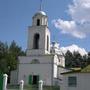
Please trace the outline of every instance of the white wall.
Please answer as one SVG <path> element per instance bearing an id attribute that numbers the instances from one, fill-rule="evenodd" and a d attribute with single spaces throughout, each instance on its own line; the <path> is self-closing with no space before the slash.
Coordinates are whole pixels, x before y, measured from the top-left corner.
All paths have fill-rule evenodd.
<path id="1" fill-rule="evenodd" d="M 69 74 L 63 75 L 63 81 L 60 87 L 62 88 L 59 90 L 90 90 L 90 73 L 72 73 L 74 74 Z M 71 76 L 76 76 L 77 78 L 77 86 L 75 87 L 68 87 L 68 77 Z"/>
<path id="2" fill-rule="evenodd" d="M 18 81 L 19 81 L 23 79 L 25 82 L 25 84 L 28 84 L 29 76 L 30 75 L 39 75 L 40 79 L 42 80 L 49 85 L 51 85 L 51 64 L 20 64 L 19 69 L 20 69 L 19 72 L 19 76 Z"/>
<path id="3" fill-rule="evenodd" d="M 40 55 L 41 53 L 41 55 L 45 54 L 49 54 L 50 52 L 50 33 L 48 28 L 46 27 L 48 26 L 43 25 L 45 26 L 38 26 L 40 27 L 36 26 L 33 26 L 29 27 L 28 31 L 28 35 L 27 48 L 27 56 L 30 55 Z M 33 50 L 33 40 L 34 36 L 37 32 L 40 36 L 39 43 L 39 49 L 35 50 L 34 48 Z M 49 37 L 49 51 L 47 51 L 47 34 Z"/>
<path id="4" fill-rule="evenodd" d="M 53 72 L 52 74 L 53 70 L 52 72 L 53 69 L 52 64 L 53 56 L 49 55 L 51 56 L 46 55 L 44 56 L 39 56 L 41 57 L 37 56 L 23 57 L 19 57 L 20 62 L 19 67 L 19 73 L 18 71 L 19 75 L 18 78 L 18 82 L 23 79 L 26 85 L 27 84 L 28 84 L 29 75 L 39 75 L 41 80 L 45 81 L 44 82 L 44 84 L 49 85 L 53 84 L 52 83 L 52 78 Z M 34 59 L 38 59 L 40 62 L 40 64 L 31 64 L 31 61 Z"/>
<path id="5" fill-rule="evenodd" d="M 19 59 L 19 63 L 30 63 L 32 60 L 37 59 L 41 62 L 39 63 L 52 63 L 53 57 L 53 55 L 34 55 L 30 56 L 20 56 Z"/>
<path id="6" fill-rule="evenodd" d="M 10 84 L 15 85 L 19 84 L 18 83 L 18 71 L 16 70 L 12 71 L 11 70 L 10 80 Z"/>
<path id="7" fill-rule="evenodd" d="M 57 74 L 58 68 L 57 70 L 58 66 L 58 59 L 56 54 L 54 57 L 53 64 L 54 62 L 53 67 L 54 69 L 53 74 L 54 76 L 52 77 L 57 78 Z"/>
<path id="8" fill-rule="evenodd" d="M 41 15 L 36 13 L 33 17 L 33 23 L 32 21 L 33 26 L 36 26 L 37 24 L 37 19 L 40 19 L 40 25 L 47 25 L 48 27 L 48 23 L 46 22 L 48 22 L 47 17 L 46 15 Z"/>
<path id="9" fill-rule="evenodd" d="M 38 75 L 41 77 L 39 78 L 43 80 L 45 85 L 53 85 L 51 84 L 55 85 L 57 81 L 56 81 L 58 77 L 57 78 L 59 72 L 59 75 L 60 73 L 59 71 L 58 73 L 58 60 L 57 55 L 52 55 L 46 54 L 48 55 L 39 55 L 25 56 L 20 56 L 19 59 L 19 63 L 17 72 L 18 74 L 18 82 L 23 79 L 26 85 L 27 84 L 28 84 L 29 75 Z M 40 63 L 32 64 L 32 61 L 35 59 L 39 60 Z M 14 81 L 12 81 L 14 77 L 14 75 L 13 73 L 12 80 L 11 80 L 14 84 Z"/>

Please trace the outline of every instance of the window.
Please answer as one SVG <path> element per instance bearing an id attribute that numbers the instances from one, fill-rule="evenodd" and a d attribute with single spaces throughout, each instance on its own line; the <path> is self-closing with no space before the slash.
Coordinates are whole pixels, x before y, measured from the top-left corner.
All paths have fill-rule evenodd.
<path id="1" fill-rule="evenodd" d="M 47 52 L 49 48 L 49 37 L 47 35 Z"/>
<path id="2" fill-rule="evenodd" d="M 33 49 L 39 49 L 39 36 L 40 38 L 39 34 L 35 34 L 34 36 L 33 45 Z"/>
<path id="3" fill-rule="evenodd" d="M 40 61 L 37 59 L 33 59 L 31 62 L 31 64 L 40 64 Z"/>
<path id="4" fill-rule="evenodd" d="M 77 78 L 74 76 L 70 77 L 68 77 L 68 86 L 71 87 L 76 87 L 77 83 Z"/>
<path id="5" fill-rule="evenodd" d="M 37 19 L 37 26 L 40 26 L 40 19 Z"/>

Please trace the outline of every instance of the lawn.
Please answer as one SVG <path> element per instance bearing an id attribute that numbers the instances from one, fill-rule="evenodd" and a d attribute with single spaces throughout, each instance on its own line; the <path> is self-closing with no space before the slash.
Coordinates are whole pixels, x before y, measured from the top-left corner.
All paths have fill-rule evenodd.
<path id="1" fill-rule="evenodd" d="M 59 90 L 61 89 L 57 86 L 43 86 L 43 90 Z M 24 90 L 38 90 L 38 87 L 36 86 L 26 86 L 25 85 Z M 8 85 L 7 90 L 19 90 L 19 86 L 9 86 Z"/>

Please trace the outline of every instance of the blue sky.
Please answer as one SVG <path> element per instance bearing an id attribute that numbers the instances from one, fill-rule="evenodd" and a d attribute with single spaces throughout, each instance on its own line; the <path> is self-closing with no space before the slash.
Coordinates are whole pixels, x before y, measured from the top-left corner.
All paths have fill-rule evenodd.
<path id="1" fill-rule="evenodd" d="M 90 20 L 90 11 L 87 10 L 90 10 L 90 6 L 90 0 L 80 0 L 83 2 L 77 2 L 78 0 L 43 0 L 42 7 L 43 9 L 41 10 L 45 11 L 48 17 L 49 27 L 51 34 L 51 41 L 55 41 L 59 43 L 60 43 L 61 48 L 63 46 L 68 46 L 74 44 L 75 44 L 81 47 L 86 49 L 86 51 L 90 51 Z M 19 46 L 20 46 L 24 49 L 28 48 L 27 47 L 27 33 L 28 25 L 29 27 L 32 23 L 32 16 L 39 10 L 40 4 L 40 0 L 0 0 L 0 41 L 4 42 L 8 42 L 9 43 L 13 40 L 15 40 Z M 87 11 L 89 13 L 87 15 Z M 78 7 L 79 5 L 80 7 L 80 8 Z M 81 5 L 83 6 L 80 6 Z"/>

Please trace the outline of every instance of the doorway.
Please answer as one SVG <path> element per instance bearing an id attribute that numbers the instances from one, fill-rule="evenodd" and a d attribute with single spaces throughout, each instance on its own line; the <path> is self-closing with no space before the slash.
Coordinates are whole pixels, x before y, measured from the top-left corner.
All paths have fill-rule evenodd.
<path id="1" fill-rule="evenodd" d="M 32 85 L 37 85 L 39 81 L 39 75 L 29 75 L 29 84 Z"/>
<path id="2" fill-rule="evenodd" d="M 36 76 L 33 76 L 33 85 L 39 84 L 38 83 L 38 76 L 34 75 Z"/>

